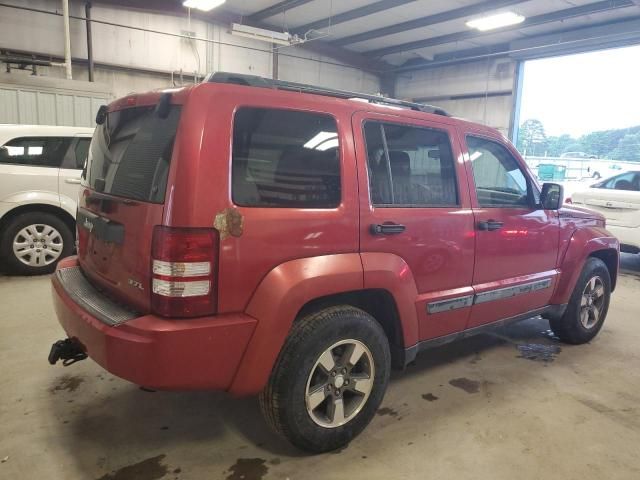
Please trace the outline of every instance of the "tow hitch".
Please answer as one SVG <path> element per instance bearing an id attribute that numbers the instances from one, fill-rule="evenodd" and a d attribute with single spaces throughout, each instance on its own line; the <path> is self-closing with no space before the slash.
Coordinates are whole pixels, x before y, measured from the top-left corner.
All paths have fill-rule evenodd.
<path id="1" fill-rule="evenodd" d="M 52 346 L 48 358 L 48 360 L 51 365 L 55 365 L 59 359 L 63 360 L 63 366 L 67 366 L 87 358 L 87 354 L 82 349 L 80 345 L 75 341 L 69 338 L 57 341 Z"/>

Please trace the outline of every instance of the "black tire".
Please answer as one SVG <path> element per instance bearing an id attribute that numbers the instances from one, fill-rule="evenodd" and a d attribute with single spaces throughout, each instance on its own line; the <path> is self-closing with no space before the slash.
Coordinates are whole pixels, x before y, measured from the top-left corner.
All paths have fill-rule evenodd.
<path id="1" fill-rule="evenodd" d="M 592 176 L 593 179 L 597 180 L 601 178 L 601 176 L 599 172 L 594 172 Z"/>
<path id="2" fill-rule="evenodd" d="M 9 273 L 24 275 L 39 275 L 53 272 L 59 260 L 73 253 L 74 245 L 74 236 L 65 222 L 55 215 L 43 212 L 27 212 L 16 216 L 7 223 L 0 239 L 0 252 Z M 56 249 L 61 249 L 60 255 L 54 261 L 48 252 L 51 252 L 51 246 L 47 247 L 49 251 L 42 246 L 41 250 L 40 265 L 29 265 L 20 260 L 13 251 L 13 242 L 20 231 L 31 225 L 44 225 L 52 227 L 60 234 L 60 244 L 56 241 Z M 38 251 L 34 247 L 34 252 Z"/>
<path id="3" fill-rule="evenodd" d="M 346 445 L 366 427 L 374 416 L 384 396 L 388 383 L 390 371 L 390 350 L 385 333 L 375 319 L 362 310 L 346 305 L 326 309 L 302 318 L 294 324 L 276 363 L 267 385 L 259 397 L 261 409 L 268 424 L 298 448 L 311 452 L 318 453 L 335 450 Z M 318 424 L 307 409 L 306 397 L 307 387 L 313 372 L 320 368 L 317 363 L 324 352 L 338 342 L 354 339 L 367 347 L 373 362 L 373 383 L 368 397 L 364 396 L 360 407 L 351 409 L 353 417 L 340 426 L 325 427 Z M 327 393 L 327 402 L 335 400 L 337 382 L 325 387 L 334 393 Z M 345 386 L 342 395 L 345 406 L 348 399 L 346 391 L 349 387 Z M 336 381 L 327 374 L 328 381 Z M 355 375 L 350 369 L 348 375 Z M 339 354 L 341 346 L 336 347 Z"/>
<path id="4" fill-rule="evenodd" d="M 561 341 L 571 344 L 583 344 L 592 340 L 602 328 L 608 311 L 611 291 L 611 281 L 609 271 L 605 263 L 597 258 L 591 257 L 587 260 L 577 281 L 566 310 L 562 317 L 555 319 L 550 319 L 550 328 Z M 581 303 L 587 284 L 595 277 L 600 278 L 604 293 L 597 321 L 592 317 L 587 317 L 595 322 L 587 328 L 580 319 L 584 308 Z"/>

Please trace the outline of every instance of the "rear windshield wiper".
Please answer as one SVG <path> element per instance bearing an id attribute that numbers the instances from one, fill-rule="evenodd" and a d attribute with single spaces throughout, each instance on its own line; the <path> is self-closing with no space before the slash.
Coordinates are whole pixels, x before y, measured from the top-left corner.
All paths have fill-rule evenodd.
<path id="1" fill-rule="evenodd" d="M 104 201 L 110 201 L 116 203 L 121 203 L 127 205 L 136 205 L 139 203 L 130 199 L 118 197 L 111 196 L 106 194 L 104 194 L 97 192 L 93 192 L 86 197 L 86 201 L 90 203 Z"/>

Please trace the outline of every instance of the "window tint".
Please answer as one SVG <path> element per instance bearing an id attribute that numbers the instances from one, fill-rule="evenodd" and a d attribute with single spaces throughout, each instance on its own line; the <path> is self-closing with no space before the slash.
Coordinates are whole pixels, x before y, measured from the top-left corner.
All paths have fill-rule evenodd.
<path id="1" fill-rule="evenodd" d="M 467 144 L 473 171 L 479 205 L 483 207 L 519 206 L 524 207 L 529 206 L 529 200 L 530 186 L 524 173 L 516 160 L 508 150 L 497 142 L 477 137 L 467 136 Z"/>
<path id="2" fill-rule="evenodd" d="M 83 169 L 86 160 L 91 139 L 87 138 L 76 137 L 72 141 L 71 146 L 64 157 L 61 168 L 66 169 Z"/>
<path id="3" fill-rule="evenodd" d="M 75 169 L 83 169 L 85 161 L 86 161 L 90 144 L 91 138 L 80 138 L 76 144 L 74 151 L 75 155 Z"/>
<path id="4" fill-rule="evenodd" d="M 633 172 L 629 172 L 616 176 L 599 184 L 595 185 L 596 188 L 612 189 L 617 190 L 640 191 L 640 174 Z"/>
<path id="5" fill-rule="evenodd" d="M 445 132 L 424 128 L 374 122 L 367 122 L 364 127 L 367 150 L 371 201 L 373 205 L 380 206 L 406 205 L 411 206 L 452 206 L 458 204 L 455 172 L 452 152 L 448 136 Z"/>
<path id="6" fill-rule="evenodd" d="M 162 118 L 155 114 L 154 107 L 138 107 L 109 112 L 104 123 L 97 126 L 91 142 L 87 162 L 87 171 L 85 175 L 91 188 L 97 191 L 127 198 L 157 203 L 163 203 L 164 199 L 173 147 L 181 112 L 181 106 L 171 105 L 166 117 Z"/>
<path id="7" fill-rule="evenodd" d="M 242 108 L 235 114 L 233 139 L 232 170 L 232 194 L 234 203 L 243 206 L 316 208 L 335 208 L 340 202 L 340 169 L 337 126 L 335 120 L 329 115 L 295 111 L 255 108 Z"/>
<path id="8" fill-rule="evenodd" d="M 24 137 L 11 140 L 2 147 L 0 147 L 0 163 L 33 166 L 60 167 L 63 159 L 72 140 L 72 137 Z"/>

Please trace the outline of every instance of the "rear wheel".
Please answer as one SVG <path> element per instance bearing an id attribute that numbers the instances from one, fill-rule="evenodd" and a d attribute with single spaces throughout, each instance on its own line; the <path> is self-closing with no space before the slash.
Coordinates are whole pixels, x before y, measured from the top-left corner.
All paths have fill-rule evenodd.
<path id="1" fill-rule="evenodd" d="M 338 306 L 323 310 L 302 319 L 294 325 L 275 366 L 267 386 L 260 396 L 260 405 L 267 422 L 278 432 L 299 448 L 313 452 L 323 452 L 337 449 L 347 444 L 364 429 L 373 417 L 382 400 L 387 387 L 390 369 L 390 355 L 388 341 L 380 325 L 369 315 L 363 311 L 349 306 Z"/>
<path id="2" fill-rule="evenodd" d="M 550 320 L 551 329 L 563 342 L 574 344 L 582 344 L 590 341 L 596 336 L 602 327 L 608 311 L 611 289 L 611 282 L 608 269 L 602 260 L 592 257 L 587 259 L 585 265 L 576 285 L 564 315 L 560 318 Z"/>
<path id="3" fill-rule="evenodd" d="M 72 253 L 74 240 L 71 231 L 64 221 L 52 214 L 42 212 L 30 212 L 18 215 L 7 224 L 0 240 L 0 253 L 7 267 L 11 273 L 26 275 L 44 274 L 53 272 L 58 261 Z"/>

